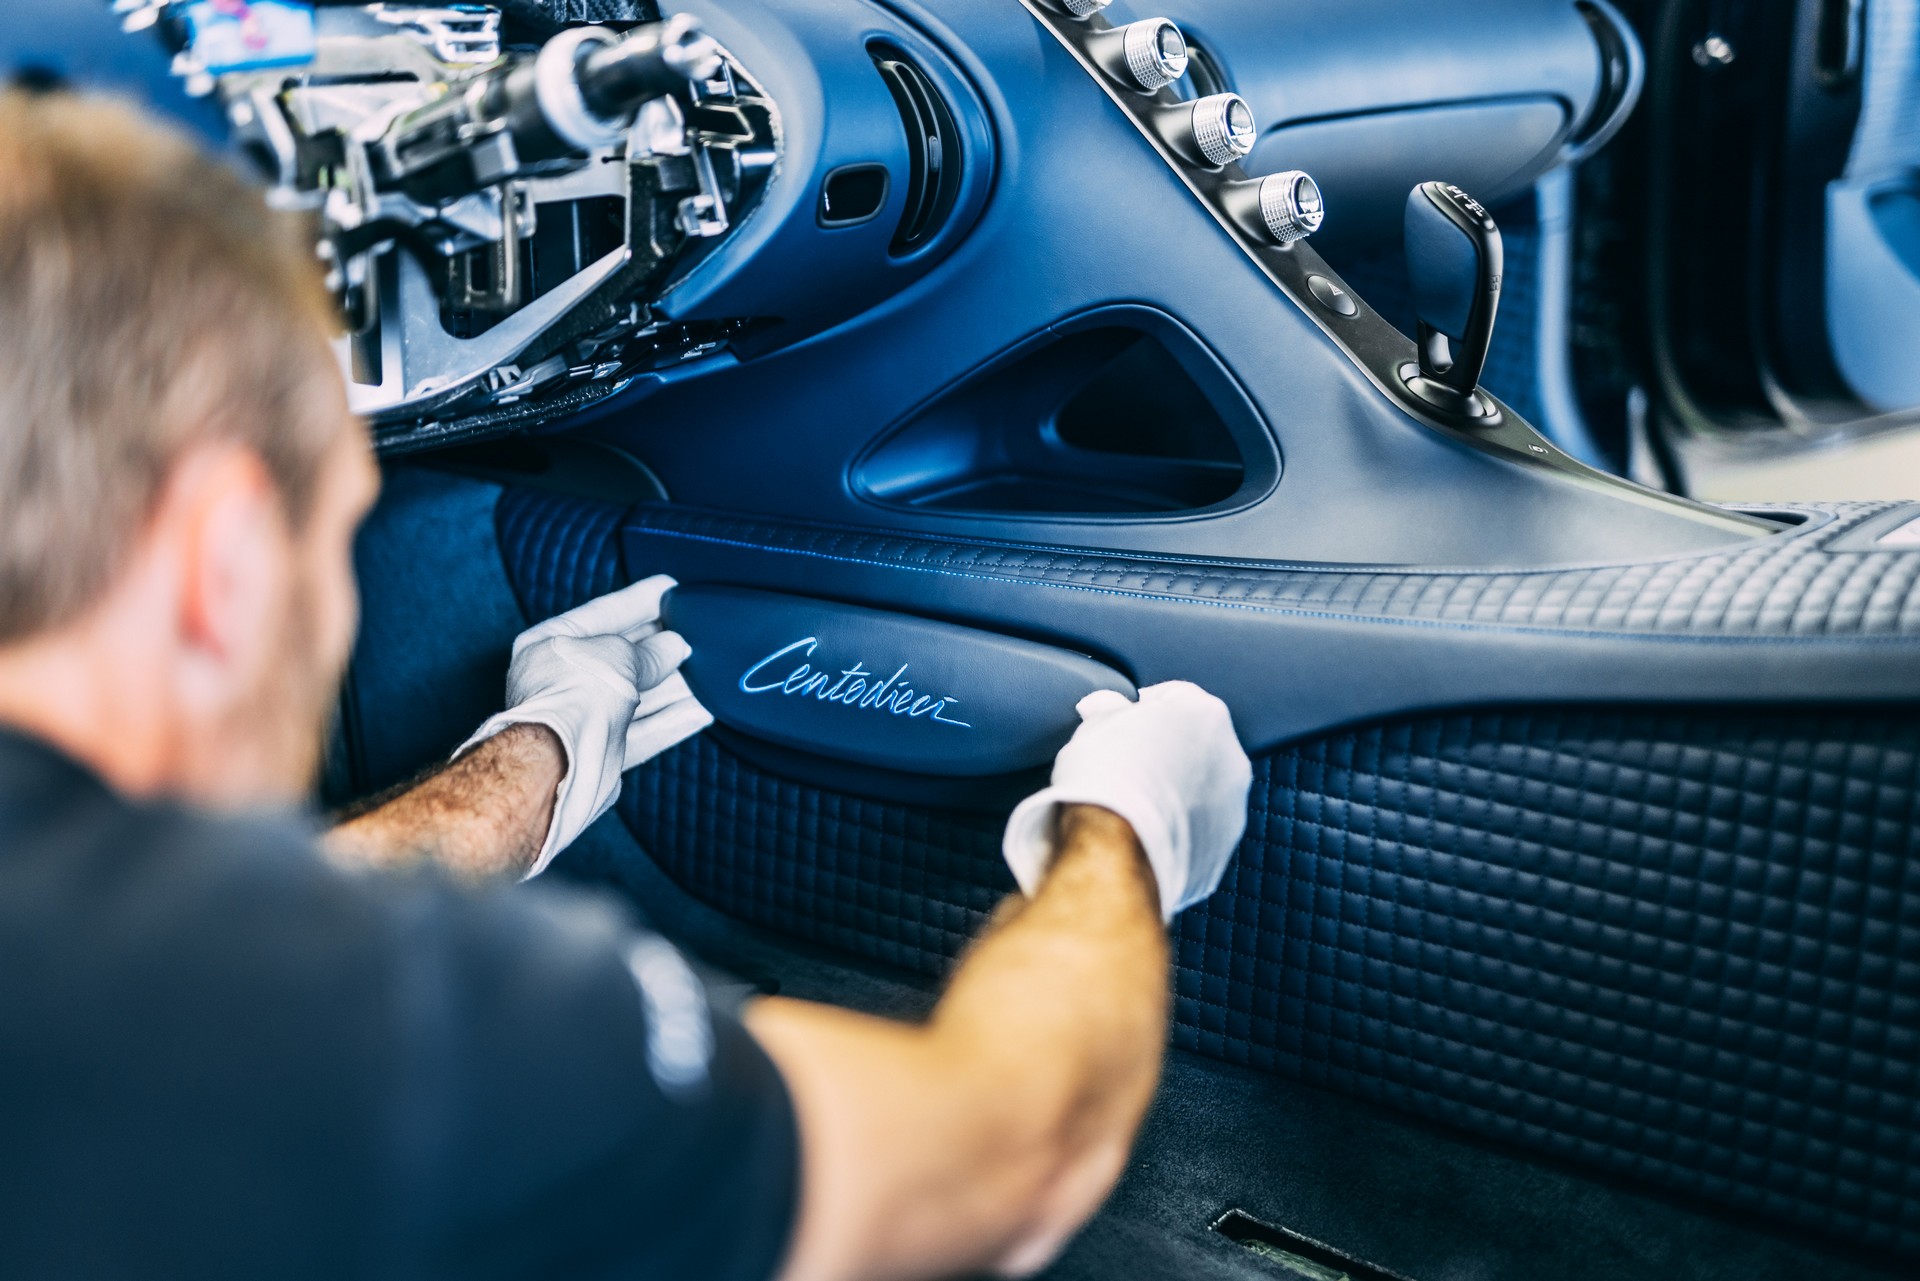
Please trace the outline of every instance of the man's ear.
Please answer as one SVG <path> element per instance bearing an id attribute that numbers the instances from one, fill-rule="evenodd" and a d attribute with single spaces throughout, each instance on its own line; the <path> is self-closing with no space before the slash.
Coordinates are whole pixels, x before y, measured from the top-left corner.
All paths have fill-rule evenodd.
<path id="1" fill-rule="evenodd" d="M 238 445 L 211 444 L 190 449 L 174 467 L 155 518 L 156 534 L 173 549 L 179 585 L 175 625 L 195 698 L 226 701 L 268 656 L 290 594 L 291 542 L 281 497 L 264 462 L 256 452 Z"/>

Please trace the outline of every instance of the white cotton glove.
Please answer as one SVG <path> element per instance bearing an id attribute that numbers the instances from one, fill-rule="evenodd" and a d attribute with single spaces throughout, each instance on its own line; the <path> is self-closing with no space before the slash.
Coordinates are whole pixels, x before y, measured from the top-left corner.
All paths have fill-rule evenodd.
<path id="1" fill-rule="evenodd" d="M 1142 689 L 1137 703 L 1114 691 L 1096 691 L 1076 705 L 1083 722 L 1056 759 L 1050 786 L 1021 803 L 1010 818 L 1002 850 L 1023 892 L 1032 896 L 1043 880 L 1051 860 L 1057 806 L 1076 803 L 1101 806 L 1128 820 L 1156 875 L 1165 920 L 1214 893 L 1245 829 L 1252 767 L 1235 734 L 1227 707 L 1217 698 L 1191 683 L 1176 680 Z"/>
<path id="2" fill-rule="evenodd" d="M 660 624 L 660 599 L 677 583 L 667 576 L 656 576 L 599 598 L 523 632 L 515 641 L 507 681 L 507 710 L 492 717 L 454 754 L 456 758 L 513 724 L 547 725 L 561 741 L 569 765 L 557 791 L 549 831 L 528 877 L 544 871 L 554 857 L 614 804 L 620 794 L 622 773 L 708 727 L 713 719 L 692 695 L 678 669 L 691 650 L 685 640 Z"/>

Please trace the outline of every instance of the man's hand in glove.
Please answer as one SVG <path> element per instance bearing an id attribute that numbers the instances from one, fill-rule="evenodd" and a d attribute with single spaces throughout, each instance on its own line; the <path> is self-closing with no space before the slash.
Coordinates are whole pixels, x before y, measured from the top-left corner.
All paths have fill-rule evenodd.
<path id="1" fill-rule="evenodd" d="M 1050 786 L 1023 802 L 1010 817 L 1003 852 L 1023 891 L 1031 897 L 1045 876 L 1054 852 L 1055 823 L 1060 806 L 1077 803 L 1101 807 L 1128 821 L 1154 869 L 1165 919 L 1214 893 L 1244 831 L 1252 767 L 1234 732 L 1229 711 L 1221 701 L 1192 683 L 1175 681 L 1142 689 L 1137 703 L 1114 691 L 1098 691 L 1078 703 L 1083 723 L 1057 757 Z"/>
<path id="2" fill-rule="evenodd" d="M 660 625 L 660 603 L 676 581 L 656 575 L 530 628 L 516 639 L 507 681 L 507 709 L 488 720 L 455 754 L 456 759 L 512 725 L 543 724 L 557 736 L 569 763 L 554 799 L 552 821 L 529 875 L 535 875 L 613 805 L 620 793 L 622 773 L 710 726 L 712 717 L 693 697 L 678 669 L 691 650 L 683 638 Z"/>
<path id="3" fill-rule="evenodd" d="M 453 764 L 399 797 L 334 829 L 328 847 L 345 862 L 389 865 L 425 855 L 474 877 L 515 870 L 534 876 L 618 800 L 622 773 L 696 734 L 713 722 L 677 670 L 690 651 L 686 641 L 660 623 L 660 602 L 675 580 L 658 575 L 587 603 L 525 631 L 515 640 L 507 681 L 507 709 L 490 718 L 455 752 Z"/>
<path id="4" fill-rule="evenodd" d="M 1083 723 L 1057 758 L 1051 786 L 1019 807 L 1006 830 L 1006 856 L 1026 892 L 963 957 L 932 1017 L 909 1028 L 775 996 L 748 1007 L 748 1026 L 779 1066 L 799 1120 L 806 1196 L 787 1262 L 789 1276 L 1030 1276 L 1049 1262 L 1102 1202 L 1129 1162 L 1128 1150 L 1155 1089 L 1169 1024 L 1169 942 L 1163 919 L 1214 890 L 1243 830 L 1252 770 L 1222 702 L 1189 683 L 1146 688 L 1136 702 L 1113 692 L 1092 694 L 1078 705 Z"/>

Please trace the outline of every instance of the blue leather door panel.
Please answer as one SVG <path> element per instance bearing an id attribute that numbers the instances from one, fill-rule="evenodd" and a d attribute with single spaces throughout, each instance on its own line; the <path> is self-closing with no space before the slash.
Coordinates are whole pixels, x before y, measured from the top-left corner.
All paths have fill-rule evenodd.
<path id="1" fill-rule="evenodd" d="M 1429 708 L 1521 702 L 1748 701 L 1759 687 L 1778 700 L 1920 699 L 1920 553 L 1836 553 L 1827 545 L 1886 508 L 1885 503 L 1810 509 L 1802 529 L 1731 552 L 1638 564 L 1532 572 L 1414 572 L 1141 557 L 1018 544 L 952 541 L 654 506 L 637 507 L 622 528 L 627 564 L 673 573 L 685 583 L 718 582 L 792 591 L 1017 633 L 1112 659 L 1140 684 L 1192 678 L 1227 700 L 1244 739 L 1255 749 L 1366 719 Z"/>
<path id="2" fill-rule="evenodd" d="M 1920 406 L 1920 378 L 1912 358 L 1912 337 L 1920 322 L 1920 182 L 1914 177 L 1920 156 L 1920 4 L 1915 0 L 1881 0 L 1867 9 L 1862 111 L 1846 173 L 1827 188 L 1827 321 L 1835 358 L 1848 383 L 1861 398 L 1884 413 Z"/>
<path id="3" fill-rule="evenodd" d="M 1920 557 L 1829 549 L 1891 506 L 1842 506 L 1745 559 L 1714 557 L 1543 575 L 1357 575 L 1290 567 L 1105 558 L 1036 547 L 944 544 L 649 508 L 633 512 L 508 490 L 495 517 L 510 575 L 531 617 L 547 616 L 617 582 L 668 567 L 688 582 L 780 579 L 787 587 L 907 604 L 925 581 L 951 612 L 1013 615 L 1026 598 L 1068 601 L 1030 634 L 1106 636 L 1141 681 L 1198 667 L 1240 692 L 1313 656 L 1322 686 L 1392 690 L 1407 670 L 1471 708 L 1474 656 L 1572 697 L 1603 673 L 1614 700 L 1632 706 L 1658 690 L 1670 705 L 1406 714 L 1339 731 L 1281 735 L 1280 700 L 1234 706 L 1262 727 L 1249 832 L 1222 893 L 1176 922 L 1176 1043 L 1845 1239 L 1920 1257 L 1920 723 L 1911 703 L 1920 615 Z M 1002 817 L 837 790 L 768 773 L 706 737 L 631 774 L 620 811 L 658 865 L 694 894 L 744 919 L 890 963 L 939 974 L 1012 885 L 996 852 Z M 1864 709 L 1822 706 L 1842 679 L 1883 691 Z M 1309 648 L 1296 625 L 1340 624 L 1350 652 Z M 1282 686 L 1326 716 L 1309 672 Z M 1669 666 L 1684 654 L 1699 688 L 1690 699 Z M 1803 707 L 1751 708 L 1757 688 Z"/>

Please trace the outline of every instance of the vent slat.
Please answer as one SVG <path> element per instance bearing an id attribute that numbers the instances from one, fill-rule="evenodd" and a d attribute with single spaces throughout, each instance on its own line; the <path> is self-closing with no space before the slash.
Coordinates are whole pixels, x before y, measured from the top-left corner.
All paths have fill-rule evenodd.
<path id="1" fill-rule="evenodd" d="M 932 240 L 949 219 L 960 189 L 964 154 L 952 112 L 927 75 L 895 49 L 881 47 L 874 51 L 875 64 L 893 97 L 900 113 L 908 147 L 909 173 L 901 221 L 890 248 L 897 255 L 909 253 Z"/>

